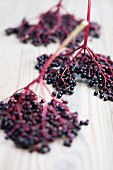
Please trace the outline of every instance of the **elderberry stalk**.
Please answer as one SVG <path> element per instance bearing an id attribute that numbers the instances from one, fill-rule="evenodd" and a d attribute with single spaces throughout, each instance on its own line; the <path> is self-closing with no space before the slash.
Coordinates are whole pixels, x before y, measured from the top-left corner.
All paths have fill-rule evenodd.
<path id="1" fill-rule="evenodd" d="M 25 87 L 17 91 L 11 96 L 7 99 L 3 101 L 0 102 L 0 127 L 5 131 L 6 135 L 6 139 L 10 139 L 19 147 L 25 149 L 29 149 L 30 152 L 36 151 L 40 153 L 44 154 L 50 151 L 50 149 L 48 145 L 49 142 L 52 142 L 59 138 L 62 138 L 64 142 L 63 141 L 64 146 L 71 146 L 71 144 L 73 140 L 78 134 L 79 130 L 80 130 L 82 125 L 88 125 L 88 120 L 79 122 L 78 117 L 78 113 L 76 112 L 71 112 L 67 106 L 68 102 L 64 100 L 60 101 L 55 99 L 54 96 L 51 96 L 52 99 L 49 102 L 43 97 L 38 96 L 29 88 L 36 83 L 39 83 L 43 91 L 44 86 L 45 87 L 51 95 L 51 94 L 48 88 L 45 83 L 42 79 L 46 70 L 56 57 L 60 50 L 68 44 L 74 36 L 78 34 L 88 23 L 87 22 L 83 22 L 73 33 L 72 31 L 71 38 L 67 38 L 61 46 L 56 52 L 56 53 L 49 58 L 38 78 L 34 80 Z"/>
<path id="2" fill-rule="evenodd" d="M 54 96 L 58 95 L 57 96 L 57 98 L 61 98 L 63 94 L 73 95 L 74 91 L 74 87 L 76 86 L 76 82 L 78 77 L 82 79 L 86 79 L 89 81 L 87 81 L 90 87 L 94 87 L 96 91 L 94 93 L 95 97 L 99 94 L 100 99 L 102 99 L 105 101 L 109 100 L 113 102 L 113 61 L 109 58 L 111 57 L 100 54 L 97 54 L 92 51 L 87 45 L 90 23 L 91 2 L 91 0 L 88 0 L 88 6 L 87 17 L 88 25 L 86 28 L 85 36 L 83 45 L 82 45 L 74 50 L 73 51 L 68 49 L 68 51 L 66 50 L 64 51 L 60 54 L 58 56 L 46 71 L 46 75 L 44 77 L 45 81 L 46 79 L 47 84 L 52 84 L 52 85 L 55 89 L 57 92 L 57 94 L 54 90 L 53 94 Z M 37 58 L 37 63 L 35 67 L 37 69 L 40 71 L 43 69 L 43 65 L 44 65 L 49 56 L 45 54 Z"/>

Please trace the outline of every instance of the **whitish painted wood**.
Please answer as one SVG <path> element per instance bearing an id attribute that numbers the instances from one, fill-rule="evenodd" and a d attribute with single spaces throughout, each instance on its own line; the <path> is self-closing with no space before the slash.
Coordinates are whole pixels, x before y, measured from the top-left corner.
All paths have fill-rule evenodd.
<path id="1" fill-rule="evenodd" d="M 4 133 L 0 130 L 0 170 L 112 170 L 113 156 L 113 103 L 108 102 L 104 102 L 93 96 L 93 89 L 90 89 L 83 83 L 75 88 L 75 94 L 71 97 L 67 97 L 70 101 L 70 108 L 74 110 L 79 110 L 81 118 L 90 118 L 90 125 L 82 129 L 78 138 L 76 138 L 71 148 L 70 149 L 63 147 L 61 141 L 58 141 L 51 145 L 51 152 L 45 155 L 41 155 L 37 153 L 30 154 L 26 151 L 20 150 L 22 149 L 17 149 L 11 141 L 4 141 Z M 0 0 L 0 100 L 1 100 L 12 94 L 15 90 L 26 85 L 30 81 L 37 76 L 37 72 L 33 68 L 36 61 L 36 56 L 45 52 L 49 53 L 53 52 L 59 45 L 51 45 L 46 48 L 41 47 L 39 48 L 34 47 L 31 45 L 24 45 L 20 43 L 14 36 L 6 37 L 4 34 L 4 29 L 10 26 L 15 26 L 20 23 L 21 19 L 26 16 L 29 18 L 36 16 L 41 12 L 47 9 L 57 2 L 57 0 Z M 96 0 L 92 2 L 92 20 L 97 21 L 101 24 L 102 28 L 102 35 L 100 40 L 95 40 L 91 43 L 91 47 L 97 52 L 101 52 L 105 54 L 110 54 L 113 58 L 113 0 L 102 0 L 100 1 Z M 86 4 L 87 1 L 81 0 L 82 1 L 74 0 L 63 0 L 68 9 L 78 16 L 84 17 L 85 14 Z"/>

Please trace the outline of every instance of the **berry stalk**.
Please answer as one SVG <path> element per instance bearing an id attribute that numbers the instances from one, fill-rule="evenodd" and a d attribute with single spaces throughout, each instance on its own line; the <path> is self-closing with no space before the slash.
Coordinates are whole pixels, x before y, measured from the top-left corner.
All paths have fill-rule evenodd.
<path id="1" fill-rule="evenodd" d="M 99 94 L 100 99 L 102 99 L 105 101 L 109 100 L 113 102 L 113 62 L 110 58 L 109 56 L 106 56 L 102 54 L 97 54 L 92 51 L 87 45 L 88 37 L 90 31 L 89 28 L 90 21 L 91 5 L 91 0 L 88 0 L 87 18 L 88 24 L 86 28 L 85 36 L 83 44 L 72 51 L 72 49 L 69 49 L 64 51 L 56 57 L 59 57 L 51 64 L 46 73 L 45 78 L 47 84 L 52 84 L 52 85 L 58 93 L 57 94 L 54 90 L 53 95 L 58 97 L 56 98 L 60 98 L 65 94 L 72 95 L 74 92 L 74 88 L 76 85 L 76 74 L 80 74 L 78 75 L 83 79 L 87 79 L 90 87 L 94 86 L 96 91 L 94 93 L 95 97 Z M 42 70 L 45 62 L 45 61 L 50 57 L 45 54 L 37 58 L 38 62 L 35 68 L 39 70 L 40 71 Z M 41 61 L 42 65 L 38 65 L 39 61 Z"/>

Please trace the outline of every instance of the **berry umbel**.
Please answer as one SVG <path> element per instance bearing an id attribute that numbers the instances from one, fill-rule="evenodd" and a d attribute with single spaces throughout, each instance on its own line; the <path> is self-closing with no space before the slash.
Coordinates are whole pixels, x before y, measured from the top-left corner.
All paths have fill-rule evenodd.
<path id="1" fill-rule="evenodd" d="M 39 17 L 38 22 L 35 24 L 30 24 L 30 23 L 27 19 L 23 19 L 22 23 L 17 27 L 15 28 L 9 28 L 5 31 L 7 35 L 15 34 L 20 41 L 24 43 L 26 43 L 31 42 L 34 46 L 38 46 L 42 45 L 46 46 L 51 43 L 55 43 L 58 39 L 61 44 L 64 41 L 70 33 L 84 20 L 82 19 L 78 19 L 73 15 L 67 12 L 62 4 L 62 0 L 60 0 L 59 3 L 44 13 L 42 13 Z M 100 27 L 97 23 L 93 22 L 91 22 L 89 28 L 89 36 L 92 37 L 98 38 L 100 35 Z M 85 31 L 82 31 L 79 35 L 72 40 L 68 46 L 73 49 L 74 48 L 75 49 L 79 44 L 79 43 L 83 41 L 85 35 Z"/>

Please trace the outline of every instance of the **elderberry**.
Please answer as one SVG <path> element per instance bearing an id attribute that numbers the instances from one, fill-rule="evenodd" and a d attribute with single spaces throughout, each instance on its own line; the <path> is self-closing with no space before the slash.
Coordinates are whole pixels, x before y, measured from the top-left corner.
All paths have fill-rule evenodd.
<path id="1" fill-rule="evenodd" d="M 94 94 L 96 97 L 98 95 L 98 91 L 95 91 Z"/>

